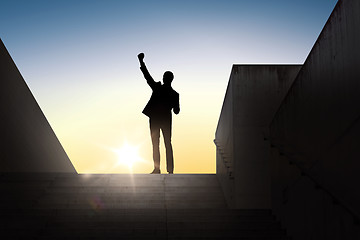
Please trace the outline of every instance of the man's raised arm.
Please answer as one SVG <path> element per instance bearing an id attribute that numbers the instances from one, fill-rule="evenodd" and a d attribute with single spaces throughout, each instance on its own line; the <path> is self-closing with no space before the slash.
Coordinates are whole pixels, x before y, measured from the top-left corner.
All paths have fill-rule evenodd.
<path id="1" fill-rule="evenodd" d="M 139 64 L 140 62 L 140 68 L 143 74 L 145 79 L 146 79 L 148 84 L 152 89 L 155 84 L 155 81 L 154 80 L 148 71 L 145 64 L 143 60 L 144 58 L 144 53 L 140 53 L 139 55 L 138 53 Z"/>

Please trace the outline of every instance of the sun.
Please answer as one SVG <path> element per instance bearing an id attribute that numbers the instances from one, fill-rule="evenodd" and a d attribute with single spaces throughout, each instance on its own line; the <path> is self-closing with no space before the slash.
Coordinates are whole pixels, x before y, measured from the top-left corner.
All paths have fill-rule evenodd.
<path id="1" fill-rule="evenodd" d="M 128 169 L 132 169 L 135 163 L 143 161 L 141 157 L 139 155 L 139 147 L 137 146 L 131 145 L 126 142 L 125 142 L 121 148 L 112 150 L 117 154 L 117 165 L 123 164 L 121 165 L 126 165 L 130 168 Z"/>

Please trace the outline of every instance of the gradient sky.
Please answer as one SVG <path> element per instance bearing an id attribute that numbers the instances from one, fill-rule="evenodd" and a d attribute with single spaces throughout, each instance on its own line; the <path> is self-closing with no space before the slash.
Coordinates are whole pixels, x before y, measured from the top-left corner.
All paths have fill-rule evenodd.
<path id="1" fill-rule="evenodd" d="M 213 140 L 232 64 L 266 63 L 271 64 L 303 63 L 322 29 L 337 1 L 333 0 L 287 0 L 183 1 L 65 1 L 36 1 L 0 0 L 0 36 L 78 172 L 83 173 L 129 173 L 147 173 L 153 169 L 150 137 L 147 117 L 141 113 L 151 94 L 151 89 L 147 86 L 139 69 L 137 54 L 144 51 L 147 66 L 154 79 L 160 81 L 164 71 L 171 70 L 176 75 L 172 87 L 180 93 L 181 113 L 173 118 L 173 142 L 175 162 L 175 173 L 215 173 L 215 148 Z M 116 151 L 125 144 L 136 147 L 142 160 L 134 164 L 131 169 L 120 161 Z M 165 171 L 164 156 L 160 167 Z"/>

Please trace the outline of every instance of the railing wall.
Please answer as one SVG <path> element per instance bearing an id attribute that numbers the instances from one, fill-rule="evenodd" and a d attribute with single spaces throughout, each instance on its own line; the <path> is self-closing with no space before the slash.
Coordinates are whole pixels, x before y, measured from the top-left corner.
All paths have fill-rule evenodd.
<path id="1" fill-rule="evenodd" d="M 339 1 L 321 33 L 309 55 L 272 122 L 270 129 L 270 142 L 273 147 L 272 170 L 272 208 L 294 239 L 360 239 L 358 222 L 360 214 L 360 173 L 360 46 L 360 0 L 344 0 Z"/>
<path id="2" fill-rule="evenodd" d="M 234 65 L 232 69 L 225 97 L 214 140 L 217 148 L 217 175 L 219 179 L 229 206 L 233 208 L 270 208 L 270 177 L 269 146 L 264 140 L 268 135 L 268 128 L 269 124 L 291 84 L 295 78 L 301 66 L 299 65 Z"/>

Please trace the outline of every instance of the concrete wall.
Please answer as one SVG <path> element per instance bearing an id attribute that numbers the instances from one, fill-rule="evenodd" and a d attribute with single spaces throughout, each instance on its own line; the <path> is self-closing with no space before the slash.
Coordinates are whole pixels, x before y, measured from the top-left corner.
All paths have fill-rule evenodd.
<path id="1" fill-rule="evenodd" d="M 233 81 L 229 81 L 226 92 L 224 101 L 218 123 L 215 135 L 216 155 L 216 174 L 218 178 L 220 183 L 227 202 L 228 206 L 235 209 L 235 187 L 233 163 L 234 140 L 233 129 L 233 87 Z"/>
<path id="2" fill-rule="evenodd" d="M 301 66 L 299 65 L 234 65 L 231 74 L 219 121 L 216 132 L 215 141 L 217 145 L 217 174 L 224 191 L 229 206 L 233 208 L 271 208 L 269 150 L 268 145 L 263 139 L 268 136 L 268 127 L 274 115 L 292 82 L 295 78 Z M 231 161 L 232 178 L 229 177 L 226 171 L 227 161 Z"/>
<path id="3" fill-rule="evenodd" d="M 0 117 L 0 172 L 76 172 L 72 164 L 50 126 L 41 110 L 1 40 L 0 41 Z"/>
<path id="4" fill-rule="evenodd" d="M 360 0 L 344 0 L 339 1 L 326 24 L 271 124 L 271 142 L 282 155 L 273 154 L 273 209 L 295 239 L 360 239 L 358 234 L 359 226 L 353 225 L 353 218 L 360 217 L 360 189 L 358 185 L 360 181 L 360 49 Z"/>

